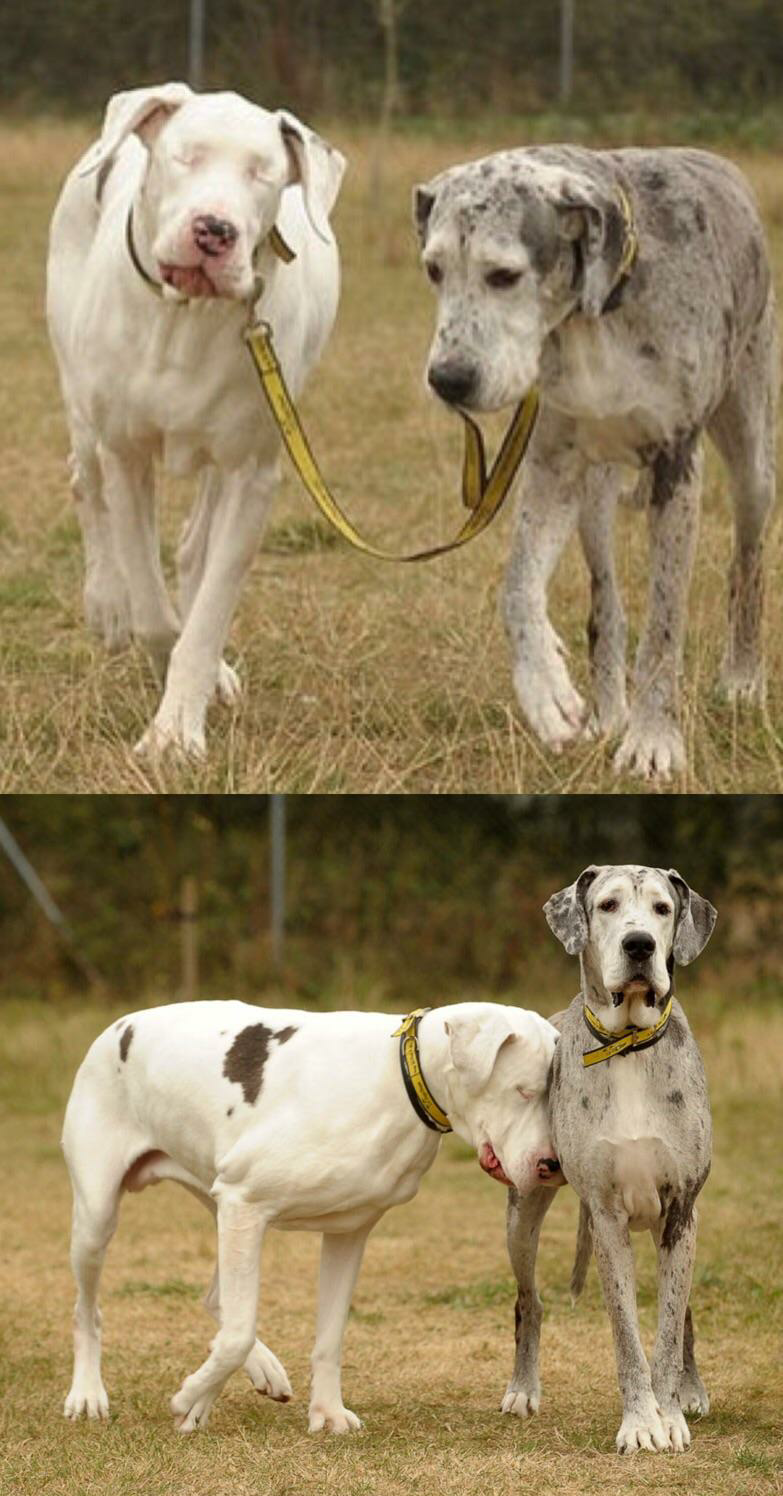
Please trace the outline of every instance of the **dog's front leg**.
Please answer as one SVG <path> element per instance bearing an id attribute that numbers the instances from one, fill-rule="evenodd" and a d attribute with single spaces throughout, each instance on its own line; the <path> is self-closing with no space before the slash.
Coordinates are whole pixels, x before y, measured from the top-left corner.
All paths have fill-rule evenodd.
<path id="1" fill-rule="evenodd" d="M 615 770 L 648 779 L 668 780 L 672 774 L 685 771 L 686 756 L 680 721 L 679 680 L 682 667 L 688 593 L 697 539 L 703 455 L 700 446 L 694 445 L 666 466 L 660 458 L 655 465 L 648 514 L 650 543 L 648 620 L 635 663 L 635 692 L 628 729 L 614 760 Z"/>
<path id="2" fill-rule="evenodd" d="M 556 1194 L 552 1188 L 538 1188 L 529 1196 L 520 1198 L 516 1191 L 510 1191 L 507 1212 L 507 1244 L 518 1292 L 515 1310 L 515 1328 L 516 1350 L 514 1369 L 501 1405 L 501 1411 L 523 1417 L 538 1412 L 540 1402 L 539 1355 L 541 1304 L 535 1283 L 535 1268 L 540 1232 L 544 1217 Z"/>
<path id="3" fill-rule="evenodd" d="M 325 1430 L 335 1433 L 354 1431 L 362 1426 L 357 1415 L 343 1405 L 341 1385 L 341 1359 L 344 1330 L 368 1235 L 374 1224 L 374 1219 L 369 1225 L 353 1232 L 341 1234 L 324 1234 L 322 1244 L 316 1338 L 311 1360 L 312 1378 L 309 1417 L 309 1432 Z"/>
<path id="4" fill-rule="evenodd" d="M 254 463 L 226 478 L 215 501 L 216 511 L 209 528 L 203 568 L 176 646 L 172 651 L 163 697 L 153 722 L 135 748 L 137 752 L 155 755 L 172 746 L 199 757 L 206 753 L 204 731 L 207 708 L 216 691 L 231 681 L 221 669 L 221 656 L 237 602 L 242 580 L 256 553 L 270 500 L 279 476 L 279 465 L 276 459 L 260 466 Z"/>
<path id="5" fill-rule="evenodd" d="M 614 530 L 621 473 L 616 465 L 594 465 L 587 469 L 579 516 L 579 533 L 591 580 L 591 606 L 587 631 L 594 704 L 594 726 L 601 738 L 618 735 L 626 728 L 628 717 L 626 690 L 626 651 L 627 625 L 617 583 L 614 548 Z"/>
<path id="6" fill-rule="evenodd" d="M 652 1384 L 673 1449 L 680 1452 L 690 1446 L 691 1438 L 681 1404 L 683 1361 L 684 1328 L 692 1277 L 696 1243 L 696 1213 L 680 1200 L 675 1200 L 655 1233 L 658 1255 L 658 1289 L 659 1307 L 657 1335 L 651 1363 Z"/>
<path id="7" fill-rule="evenodd" d="M 583 474 L 585 464 L 562 434 L 563 423 L 543 413 L 523 470 L 523 478 L 516 511 L 512 553 L 506 581 L 504 605 L 506 627 L 512 650 L 514 687 L 522 713 L 544 745 L 558 752 L 583 731 L 586 710 L 584 701 L 572 685 L 565 662 L 565 648 L 551 624 L 547 612 L 548 585 L 559 556 L 576 523 L 579 506 L 579 476 Z"/>
<path id="8" fill-rule="evenodd" d="M 261 1246 L 268 1216 L 261 1204 L 248 1202 L 222 1189 L 218 1195 L 217 1221 L 218 1231 L 218 1267 L 220 1287 L 220 1328 L 212 1344 L 210 1354 L 200 1368 L 187 1378 L 171 1402 L 171 1408 L 181 1432 L 190 1432 L 206 1424 L 213 1403 L 229 1376 L 244 1363 L 255 1345 L 259 1290 L 259 1273 Z"/>
<path id="9" fill-rule="evenodd" d="M 591 1202 L 595 1259 L 598 1267 L 605 1302 L 611 1321 L 619 1381 L 623 1402 L 623 1419 L 616 1437 L 618 1453 L 629 1453 L 640 1448 L 656 1451 L 671 1449 L 670 1440 L 654 1395 L 650 1371 L 643 1349 L 639 1332 L 636 1305 L 634 1265 L 627 1219 L 620 1218 L 604 1207 Z"/>
<path id="10" fill-rule="evenodd" d="M 117 452 L 100 447 L 100 460 L 116 555 L 123 575 L 129 598 L 134 636 L 147 650 L 159 675 L 164 676 L 171 649 L 179 631 L 179 620 L 169 598 L 161 565 L 155 513 L 154 477 L 151 459 L 145 454 Z"/>

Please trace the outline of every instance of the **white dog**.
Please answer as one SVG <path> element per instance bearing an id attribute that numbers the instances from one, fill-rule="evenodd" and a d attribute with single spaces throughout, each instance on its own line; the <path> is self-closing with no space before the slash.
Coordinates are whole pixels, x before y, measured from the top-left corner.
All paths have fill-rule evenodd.
<path id="1" fill-rule="evenodd" d="M 171 1400 L 180 1430 L 202 1428 L 226 1379 L 242 1365 L 258 1391 L 285 1402 L 292 1393 L 284 1368 L 256 1336 L 261 1245 L 267 1226 L 323 1232 L 319 1306 L 312 1366 L 310 1429 L 345 1432 L 361 1426 L 342 1401 L 340 1367 L 343 1332 L 368 1233 L 388 1208 L 411 1199 L 437 1152 L 440 1132 L 451 1129 L 476 1149 L 483 1169 L 524 1196 L 543 1181 L 557 1182 L 557 1161 L 551 1158 L 545 1090 L 558 1032 L 538 1014 L 496 1004 L 464 1003 L 414 1015 L 398 1045 L 398 1019 L 384 1014 L 266 1010 L 235 1001 L 162 1006 L 120 1019 L 94 1042 L 78 1072 L 66 1112 L 63 1145 L 75 1193 L 71 1258 L 77 1285 L 74 1375 L 64 1412 L 68 1418 L 108 1416 L 108 1400 L 100 1374 L 99 1276 L 123 1194 L 169 1178 L 184 1185 L 210 1208 L 217 1218 L 218 1264 L 205 1304 L 220 1325 L 207 1359 Z"/>
<path id="2" fill-rule="evenodd" d="M 282 367 L 296 395 L 332 330 L 339 293 L 338 253 L 328 222 L 344 169 L 344 159 L 287 112 L 270 113 L 231 93 L 195 95 L 181 82 L 117 94 L 108 104 L 101 139 L 78 164 L 65 183 L 52 223 L 48 272 L 48 314 L 71 435 L 72 483 L 86 551 L 85 603 L 88 622 L 115 649 L 134 635 L 145 644 L 165 681 L 163 700 L 139 748 L 157 751 L 172 743 L 194 754 L 204 753 L 204 714 L 213 695 L 231 702 L 239 691 L 236 674 L 220 659 L 243 578 L 254 555 L 278 475 L 279 441 L 242 336 L 251 313 L 271 323 Z M 178 475 L 199 474 L 198 497 L 179 546 L 179 613 L 171 605 L 162 573 L 156 532 L 153 461 Z"/>

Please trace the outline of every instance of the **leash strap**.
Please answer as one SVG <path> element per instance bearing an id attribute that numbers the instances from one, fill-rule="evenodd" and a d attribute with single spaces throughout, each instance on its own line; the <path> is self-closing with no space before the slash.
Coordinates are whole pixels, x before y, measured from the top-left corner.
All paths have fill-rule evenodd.
<path id="1" fill-rule="evenodd" d="M 408 1097 L 419 1119 L 431 1130 L 444 1134 L 452 1131 L 448 1117 L 433 1096 L 424 1078 L 420 1064 L 417 1033 L 420 1021 L 431 1008 L 421 1008 L 407 1015 L 400 1026 L 391 1036 L 400 1038 L 400 1065 L 403 1079 Z"/>
<path id="2" fill-rule="evenodd" d="M 287 387 L 274 346 L 271 327 L 264 321 L 246 329 L 245 336 L 251 356 L 272 414 L 296 471 L 324 518 L 356 549 L 381 560 L 404 562 L 428 560 L 447 553 L 465 544 L 483 531 L 495 516 L 507 495 L 531 439 L 538 410 L 538 393 L 533 389 L 518 406 L 488 477 L 483 439 L 477 424 L 461 411 L 465 433 L 462 485 L 463 503 L 471 511 L 453 541 L 410 554 L 400 555 L 378 548 L 364 539 L 341 509 L 324 480 Z"/>
<path id="3" fill-rule="evenodd" d="M 672 997 L 671 994 L 661 1016 L 655 1024 L 645 1029 L 639 1029 L 630 1025 L 618 1033 L 606 1029 L 585 1003 L 583 1014 L 586 1025 L 591 1034 L 600 1041 L 600 1048 L 583 1052 L 583 1065 L 587 1067 L 619 1055 L 648 1048 L 658 1042 L 668 1025 L 672 1009 Z"/>

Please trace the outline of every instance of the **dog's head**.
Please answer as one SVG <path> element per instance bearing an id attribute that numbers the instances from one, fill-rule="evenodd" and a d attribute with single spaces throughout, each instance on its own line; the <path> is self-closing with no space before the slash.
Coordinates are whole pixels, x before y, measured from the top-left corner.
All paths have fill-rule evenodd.
<path id="1" fill-rule="evenodd" d="M 559 1166 L 553 1157 L 547 1109 L 547 1089 L 549 1069 L 559 1034 L 541 1015 L 514 1007 L 483 1003 L 457 1005 L 446 1021 L 450 1063 L 446 1069 L 447 1111 L 456 1132 L 476 1148 L 480 1164 L 491 1176 L 525 1194 L 541 1183 L 560 1184 Z"/>
<path id="2" fill-rule="evenodd" d="M 674 963 L 687 965 L 697 957 L 710 937 L 717 915 L 713 905 L 691 890 L 675 869 L 665 870 L 634 865 L 587 867 L 573 884 L 552 896 L 543 909 L 549 925 L 569 954 L 579 954 L 583 964 L 584 988 L 605 1027 L 617 1031 L 630 1022 L 641 1028 L 651 1023 L 671 992 Z"/>
<path id="3" fill-rule="evenodd" d="M 558 162 L 558 148 L 507 151 L 448 170 L 414 191 L 414 217 L 422 248 L 422 263 L 438 297 L 437 323 L 427 368 L 427 383 L 446 403 L 479 411 L 498 409 L 523 397 L 538 378 L 543 346 L 548 335 L 577 305 L 588 317 L 598 317 L 616 281 L 625 246 L 626 228 L 619 200 L 609 184 L 576 168 L 567 156 Z"/>
<path id="4" fill-rule="evenodd" d="M 331 238 L 327 217 L 339 189 L 344 159 L 288 112 L 270 113 L 233 93 L 196 94 L 180 82 L 115 94 L 107 106 L 101 139 L 85 171 L 105 170 L 127 138 L 134 134 L 148 152 L 140 209 L 146 238 L 161 281 L 182 297 L 215 296 L 244 300 L 254 290 L 254 252 L 275 226 L 282 194 L 289 185 L 301 188 L 310 221 L 321 238 Z"/>

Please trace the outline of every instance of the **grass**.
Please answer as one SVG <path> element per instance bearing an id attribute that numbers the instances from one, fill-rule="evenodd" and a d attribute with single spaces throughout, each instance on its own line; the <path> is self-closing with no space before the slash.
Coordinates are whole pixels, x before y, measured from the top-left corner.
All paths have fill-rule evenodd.
<path id="1" fill-rule="evenodd" d="M 367 1422 L 361 1434 L 340 1439 L 306 1433 L 307 1366 L 313 1331 L 317 1238 L 270 1232 L 264 1255 L 261 1332 L 287 1366 L 297 1396 L 286 1408 L 260 1401 L 241 1375 L 231 1379 L 205 1432 L 184 1440 L 172 1427 L 166 1403 L 183 1376 L 203 1359 L 212 1330 L 197 1299 L 212 1275 L 213 1235 L 207 1213 L 183 1191 L 168 1184 L 126 1201 L 107 1260 L 103 1291 L 105 1375 L 112 1406 L 109 1425 L 67 1424 L 60 1412 L 70 1373 L 69 1188 L 58 1146 L 61 1113 L 73 1072 L 90 1040 L 116 1013 L 9 1002 L 0 1034 L 0 1157 L 7 1205 L 1 1285 L 3 1344 L 0 1360 L 0 1492 L 9 1496 L 91 1496 L 96 1493 L 190 1496 L 328 1496 L 503 1496 L 590 1493 L 696 1492 L 701 1496 L 759 1496 L 781 1488 L 783 1457 L 780 1423 L 781 1239 L 781 1147 L 779 1071 L 783 1026 L 780 1004 L 731 1008 L 704 991 L 690 1005 L 710 1077 L 715 1127 L 714 1167 L 703 1195 L 693 1301 L 700 1365 L 713 1402 L 709 1417 L 694 1424 L 691 1452 L 678 1458 L 643 1454 L 622 1460 L 612 1452 L 620 1407 L 609 1329 L 592 1266 L 584 1299 L 573 1311 L 567 1289 L 576 1218 L 575 1201 L 565 1190 L 546 1220 L 539 1278 L 545 1303 L 542 1361 L 544 1397 L 540 1417 L 522 1424 L 497 1413 L 513 1350 L 513 1285 L 504 1245 L 504 1192 L 481 1174 L 468 1148 L 450 1138 L 412 1205 L 389 1213 L 371 1238 L 345 1340 L 345 1398 Z M 640 1316 L 645 1342 L 655 1333 L 654 1257 L 648 1237 L 637 1239 Z"/>
<path id="2" fill-rule="evenodd" d="M 243 592 L 228 651 L 245 681 L 245 698 L 235 713 L 216 708 L 209 721 L 210 759 L 202 766 L 168 762 L 155 769 L 136 762 L 129 750 L 157 707 L 158 689 L 146 659 L 134 649 L 110 659 L 87 633 L 82 614 L 80 545 L 66 480 L 66 432 L 42 313 L 46 227 L 61 178 L 89 136 L 86 126 L 41 122 L 0 127 L 0 246 L 6 271 L 0 291 L 0 418 L 4 447 L 0 481 L 0 790 L 40 791 L 608 792 L 638 787 L 613 777 L 610 745 L 582 745 L 554 758 L 526 731 L 516 712 L 498 603 L 511 529 L 510 507 L 488 534 L 462 552 L 422 567 L 395 567 L 367 560 L 327 537 L 288 470 L 267 536 Z M 432 327 L 431 296 L 419 269 L 409 217 L 410 186 L 449 163 L 512 141 L 511 125 L 505 132 L 400 136 L 386 162 L 377 207 L 370 201 L 372 139 L 337 128 L 332 134 L 352 162 L 335 221 L 344 257 L 344 293 L 335 336 L 302 404 L 306 424 L 336 493 L 367 535 L 395 549 L 410 549 L 454 533 L 460 520 L 457 425 L 424 396 L 422 374 Z M 779 791 L 783 786 L 783 597 L 771 579 L 766 622 L 770 696 L 767 715 L 741 713 L 719 702 L 713 690 L 723 641 L 730 517 L 722 471 L 711 456 L 705 486 L 703 525 L 691 600 L 684 694 L 688 768 L 672 788 L 696 791 Z M 587 577 L 575 541 L 559 568 L 552 596 L 553 617 L 572 655 L 577 684 L 586 686 Z M 646 539 L 641 517 L 624 511 L 618 525 L 619 568 L 635 640 L 644 614 Z M 747 153 L 740 157 L 760 194 L 779 280 L 783 269 L 783 205 L 777 156 Z M 189 485 L 166 480 L 163 486 L 162 537 L 169 564 L 190 497 Z M 775 522 L 769 537 L 769 578 L 781 570 L 781 528 Z"/>

